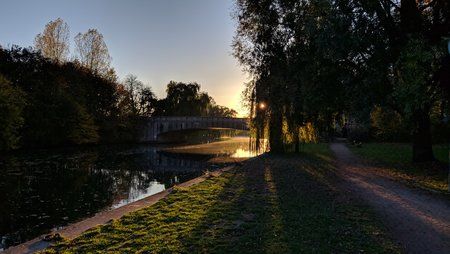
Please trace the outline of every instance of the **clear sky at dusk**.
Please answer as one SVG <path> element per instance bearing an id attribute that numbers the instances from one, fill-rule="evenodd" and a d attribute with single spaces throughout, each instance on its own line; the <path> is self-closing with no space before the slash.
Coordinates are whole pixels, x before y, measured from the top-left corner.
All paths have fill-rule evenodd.
<path id="1" fill-rule="evenodd" d="M 33 46 L 35 35 L 42 31 L 46 23 L 59 17 L 69 24 L 71 36 L 71 44 L 76 33 L 87 31 L 90 28 L 97 28 L 103 35 L 113 60 L 112 65 L 122 80 L 127 73 L 136 74 L 146 85 L 150 85 L 159 97 L 165 97 L 165 86 L 170 80 L 181 81 L 196 81 L 221 105 L 231 107 L 241 112 L 240 95 L 247 77 L 231 54 L 231 44 L 235 27 L 231 15 L 234 0 L 90 0 L 56 1 L 44 0 L 36 1 L 15 0 L 13 1 L 2 1 L 0 20 L 0 45 L 7 47 L 15 44 L 21 46 Z"/>

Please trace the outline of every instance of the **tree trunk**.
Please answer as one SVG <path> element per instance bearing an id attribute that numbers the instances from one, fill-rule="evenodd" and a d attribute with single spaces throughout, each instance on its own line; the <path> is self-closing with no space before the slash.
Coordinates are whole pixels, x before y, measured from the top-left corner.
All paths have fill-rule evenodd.
<path id="1" fill-rule="evenodd" d="M 423 110 L 418 112 L 414 115 L 415 128 L 413 134 L 413 162 L 426 162 L 433 161 L 434 157 L 432 148 L 431 127 L 430 117 L 427 110 Z"/>
<path id="2" fill-rule="evenodd" d="M 412 34 L 416 34 L 421 32 L 423 23 L 421 13 L 418 7 L 416 0 L 401 0 L 400 11 L 400 25 L 403 35 Z"/>
<path id="3" fill-rule="evenodd" d="M 274 110 L 271 114 L 270 118 L 269 131 L 269 136 L 270 152 L 273 153 L 281 153 L 285 150 L 283 149 L 282 132 L 282 117 L 281 113 Z"/>
<path id="4" fill-rule="evenodd" d="M 295 149 L 295 153 L 299 153 L 300 151 L 300 141 L 299 132 L 299 128 L 297 125 L 294 130 L 294 139 Z"/>

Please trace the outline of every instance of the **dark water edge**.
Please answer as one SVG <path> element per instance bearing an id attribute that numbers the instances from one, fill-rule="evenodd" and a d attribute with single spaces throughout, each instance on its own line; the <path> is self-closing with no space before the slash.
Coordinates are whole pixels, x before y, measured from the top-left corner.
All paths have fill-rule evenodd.
<path id="1" fill-rule="evenodd" d="M 91 216 L 100 211 L 116 208 L 159 192 L 179 182 L 183 182 L 194 178 L 215 167 L 206 162 L 212 155 L 191 156 L 185 155 L 171 155 L 160 151 L 168 146 L 141 144 L 127 144 L 123 145 L 89 147 L 60 149 L 42 149 L 30 152 L 24 152 L 0 156 L 0 214 L 0 250 L 18 244 L 55 229 Z M 205 135 L 203 139 L 191 143 L 205 143 L 220 139 L 220 135 Z"/>

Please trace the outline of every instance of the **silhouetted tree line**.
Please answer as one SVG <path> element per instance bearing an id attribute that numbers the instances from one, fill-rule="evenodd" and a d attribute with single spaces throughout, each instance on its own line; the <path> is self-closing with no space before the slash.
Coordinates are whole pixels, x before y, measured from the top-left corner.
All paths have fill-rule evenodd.
<path id="1" fill-rule="evenodd" d="M 53 146 L 136 141 L 145 117 L 157 116 L 221 116 L 232 117 L 236 115 L 235 111 L 215 104 L 214 100 L 206 93 L 200 92 L 200 87 L 197 83 L 187 84 L 176 82 L 169 82 L 167 89 L 167 98 L 158 100 L 149 86 L 145 86 L 133 75 L 128 75 L 123 82 L 119 82 L 114 70 L 110 65 L 111 59 L 102 35 L 96 29 L 90 29 L 87 33 L 76 35 L 76 56 L 69 62 L 68 57 L 68 26 L 60 18 L 49 23 L 42 34 L 36 36 L 35 48 L 21 48 L 15 45 L 9 49 L 0 48 L 0 151 L 25 147 L 48 147 Z"/>
<path id="2" fill-rule="evenodd" d="M 323 136 L 331 135 L 336 123 L 350 120 L 388 138 L 387 131 L 406 129 L 408 139 L 413 142 L 413 161 L 433 161 L 432 142 L 445 142 L 450 130 L 443 120 L 449 117 L 449 93 L 450 57 L 447 51 L 447 42 L 450 37 L 450 2 L 438 0 L 313 0 L 309 1 L 295 0 L 236 0 L 235 17 L 238 23 L 234 44 L 234 54 L 253 78 L 247 85 L 244 96 L 250 109 L 257 138 L 268 137 L 271 151 L 284 152 L 287 143 L 294 143 L 297 151 L 301 130 L 310 125 Z M 445 135 L 435 135 L 432 139 L 432 130 L 439 128 Z M 397 120 L 398 126 L 382 124 L 393 119 Z"/>
<path id="3" fill-rule="evenodd" d="M 234 117 L 238 114 L 235 110 L 222 106 L 217 105 L 212 97 L 211 97 L 205 92 L 200 92 L 200 85 L 196 83 L 186 83 L 171 81 L 167 86 L 166 92 L 167 94 L 166 98 L 159 100 L 156 105 L 154 115 L 161 116 L 202 116 L 225 117 Z"/>
<path id="4" fill-rule="evenodd" d="M 0 72 L 1 94 L 8 93 L 0 97 L 2 106 L 0 112 L 2 116 L 8 115 L 7 119 L 2 117 L 1 131 L 3 135 L 0 149 L 16 148 L 22 145 L 28 147 L 39 147 L 54 146 L 66 144 L 80 144 L 104 142 L 112 142 L 130 139 L 130 123 L 119 107 L 119 99 L 123 96 L 116 82 L 95 74 L 88 69 L 76 63 L 70 62 L 59 64 L 43 57 L 40 53 L 29 48 L 14 47 L 9 50 L 0 49 Z M 8 132 L 3 131 L 7 125 Z"/>

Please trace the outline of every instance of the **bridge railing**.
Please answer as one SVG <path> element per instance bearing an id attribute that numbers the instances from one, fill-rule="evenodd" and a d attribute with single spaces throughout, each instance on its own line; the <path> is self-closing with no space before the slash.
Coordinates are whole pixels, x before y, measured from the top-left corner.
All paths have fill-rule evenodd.
<path id="1" fill-rule="evenodd" d="M 159 117 L 155 117 L 147 118 L 143 133 L 142 140 L 147 141 L 156 141 L 159 134 L 167 132 L 181 130 L 186 129 L 221 128 L 226 128 L 242 130 L 249 130 L 248 122 L 248 118 L 241 118 L 219 117 L 201 117 L 179 116 L 170 117 L 166 116 L 161 116 Z"/>

